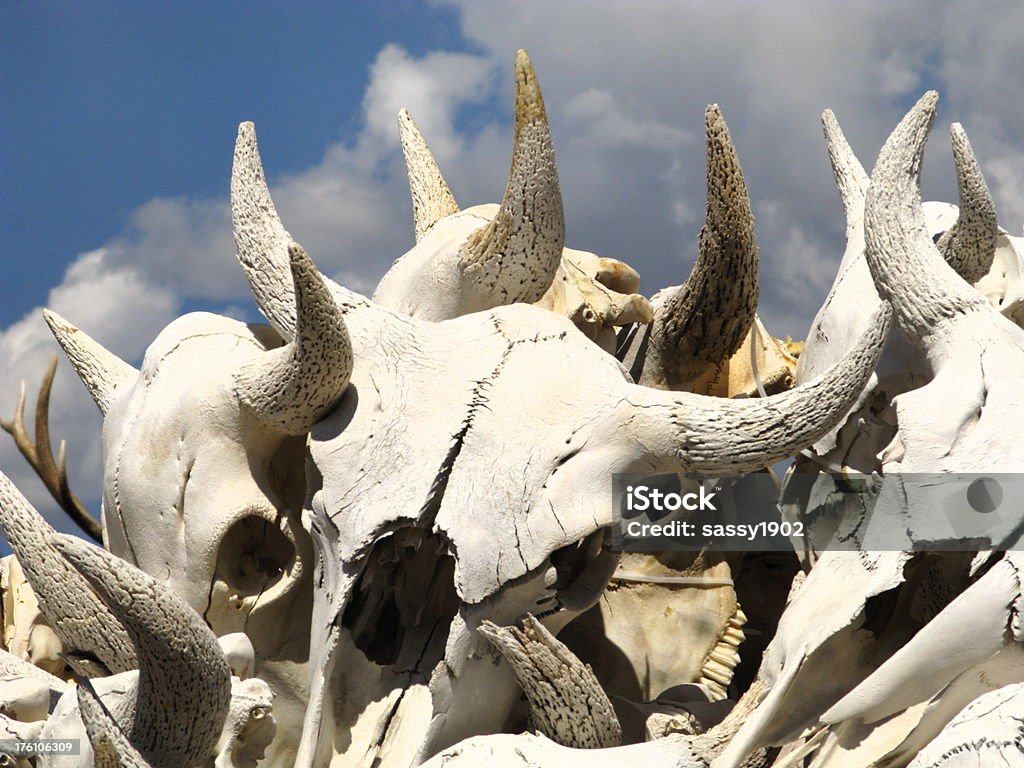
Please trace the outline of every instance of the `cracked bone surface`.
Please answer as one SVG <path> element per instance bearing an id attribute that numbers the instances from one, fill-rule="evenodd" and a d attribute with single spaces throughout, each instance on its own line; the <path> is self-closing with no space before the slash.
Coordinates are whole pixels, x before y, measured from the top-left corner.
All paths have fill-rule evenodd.
<path id="1" fill-rule="evenodd" d="M 199 312 L 175 320 L 151 345 L 133 382 L 120 384 L 108 402 L 103 432 L 105 465 L 104 514 L 109 550 L 158 578 L 200 614 L 218 634 L 245 632 L 253 641 L 256 674 L 268 682 L 276 695 L 275 712 L 283 737 L 274 743 L 272 758 L 284 762 L 290 759 L 305 711 L 311 584 L 309 577 L 310 541 L 300 522 L 304 493 L 304 437 L 310 426 L 346 387 L 352 362 L 344 324 L 333 301 L 305 253 L 295 248 L 283 254 L 294 286 L 290 306 L 300 306 L 291 341 L 285 345 L 273 330 Z M 62 344 L 88 337 L 54 315 L 50 323 Z M 90 340 L 90 349 L 103 349 Z"/>
<path id="2" fill-rule="evenodd" d="M 772 583 L 778 606 L 792 580 L 789 600 L 768 650 L 764 600 L 741 597 L 738 556 L 697 554 L 662 559 L 615 553 L 610 476 L 618 472 L 743 474 L 807 449 L 818 462 L 896 477 L 902 471 L 1016 470 L 1023 464 L 1020 371 L 1024 369 L 1024 240 L 1004 233 L 964 130 L 951 129 L 960 205 L 920 204 L 917 176 L 935 97 L 924 97 L 889 139 L 869 180 L 829 112 L 822 118 L 847 218 L 848 250 L 799 363 L 756 317 L 758 261 L 751 207 L 735 150 L 718 107 L 706 110 L 707 206 L 696 265 L 685 284 L 642 298 L 637 272 L 622 262 L 565 247 L 562 203 L 545 108 L 528 57 L 516 54 L 515 143 L 503 203 L 461 210 L 408 112 L 398 118 L 412 195 L 416 246 L 397 261 L 370 301 L 323 277 L 275 215 L 250 123 L 240 125 L 231 182 L 231 209 L 238 257 L 269 328 L 196 312 L 175 321 L 159 334 L 137 370 L 52 312 L 46 319 L 104 416 L 104 551 L 60 538 L 1 474 L 0 515 L 29 585 L 8 565 L 2 578 L 6 655 L 0 655 L 1 728 L 16 738 L 79 736 L 95 747 L 81 764 L 404 768 L 420 764 L 743 766 L 947 764 L 1012 747 L 1024 666 L 1024 560 L 1012 549 L 1013 525 L 996 531 L 983 552 L 805 552 L 802 573 Z M 62 652 L 80 676 L 73 688 L 29 663 L 60 671 Z M 787 510 L 806 517 L 809 506 L 791 477 Z M 761 672 L 731 710 L 725 697 L 744 690 L 760 657 Z M 527 709 L 544 735 L 520 733 Z M 984 727 L 1009 736 L 978 740 Z M 624 708 L 639 713 L 628 734 Z"/>
<path id="3" fill-rule="evenodd" d="M 612 524 L 611 500 L 602 483 L 610 472 L 633 470 L 741 472 L 758 468 L 815 440 L 870 374 L 886 324 L 883 317 L 836 369 L 813 383 L 764 400 L 723 400 L 636 386 L 616 362 L 581 335 L 568 320 L 522 303 L 432 324 L 397 314 L 333 284 L 357 361 L 350 386 L 338 407 L 313 427 L 310 450 L 320 487 L 312 490 L 309 525 L 318 550 L 311 658 L 310 702 L 298 765 L 311 765 L 338 754 L 338 764 L 405 763 L 419 753 L 423 758 L 468 735 L 500 729 L 517 693 L 510 675 L 474 630 L 484 618 L 502 626 L 531 611 L 562 609 L 550 621 L 562 621 L 595 602 L 615 562 L 603 549 L 604 530 Z M 272 239 L 251 251 L 263 260 L 246 270 L 258 297 L 272 293 L 287 260 L 278 243 Z M 261 307 L 270 317 L 286 304 L 277 299 Z M 279 224 L 263 224 L 253 230 L 283 231 Z M 246 215 L 274 216 L 265 206 Z M 474 703 L 487 689 L 489 707 Z M 272 319 L 279 328 L 290 324 L 286 317 Z M 340 743 L 330 735 L 348 733 Z"/>
<path id="4" fill-rule="evenodd" d="M 827 552 L 821 555 L 782 619 L 778 635 L 766 655 L 761 672 L 770 691 L 715 766 L 734 766 L 752 748 L 796 739 L 804 728 L 818 723 L 829 727 L 823 748 L 855 765 L 890 759 L 904 762 L 987 685 L 1012 683 L 1023 678 L 1020 660 L 1021 561 L 1019 553 Z M 892 303 L 897 327 L 924 362 L 924 382 L 895 398 L 896 431 L 888 450 L 880 457 L 883 482 L 874 513 L 900 491 L 899 472 L 1014 472 L 1024 467 L 1019 435 L 1023 426 L 1019 373 L 1024 367 L 1024 332 L 951 268 L 928 233 L 918 187 L 924 144 L 935 113 L 936 94 L 928 93 L 915 105 L 886 142 L 873 171 L 863 206 L 866 263 L 878 292 Z M 995 550 L 1010 548 L 1019 537 L 1017 518 L 991 530 L 986 543 Z M 935 516 L 910 509 L 905 530 L 928 540 Z M 905 719 L 878 726 L 891 731 L 869 745 L 870 725 L 886 718 Z M 859 752 L 840 754 L 852 736 L 866 745 Z M 818 765 L 830 765 L 829 757 L 819 755 Z M 974 253 L 974 259 L 986 261 L 986 253 Z M 815 621 L 812 633 L 801 622 Z"/>

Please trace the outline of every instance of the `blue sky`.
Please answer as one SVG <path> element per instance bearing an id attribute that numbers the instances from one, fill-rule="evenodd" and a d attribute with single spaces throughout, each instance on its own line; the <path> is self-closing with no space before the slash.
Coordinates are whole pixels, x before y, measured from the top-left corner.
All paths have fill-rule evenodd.
<path id="1" fill-rule="evenodd" d="M 761 315 L 774 335 L 802 337 L 826 294 L 842 252 L 844 223 L 821 138 L 819 113 L 831 106 L 866 167 L 907 106 L 930 87 L 943 97 L 925 168 L 925 197 L 956 202 L 948 139 L 949 121 L 962 121 L 979 155 L 1005 227 L 1018 235 L 1024 215 L 1024 105 L 1017 94 L 1024 75 L 1018 35 L 1024 27 L 1024 4 L 974 0 L 943 7 L 930 2 L 730 3 L 452 0 L 420 4 L 406 1 L 361 3 L 121 2 L 0 2 L 0 414 L 12 414 L 19 380 L 37 381 L 53 345 L 38 310 L 48 305 L 133 362 L 171 318 L 198 307 L 255 320 L 256 314 L 234 260 L 226 198 L 237 123 L 254 120 L 271 188 L 286 225 L 328 275 L 368 293 L 390 263 L 412 244 L 412 221 L 394 119 L 400 106 L 411 109 L 461 205 L 498 200 L 511 151 L 511 67 L 516 48 L 530 51 L 547 101 L 565 200 L 568 244 L 625 260 L 639 270 L 645 294 L 684 280 L 694 259 L 704 203 L 702 124 L 704 105 L 719 102 L 736 143 L 753 201 L 762 256 Z M 96 508 L 100 481 L 99 416 L 68 367 L 61 363 L 52 408 L 55 436 L 68 437 L 73 486 Z M 0 434 L 0 467 L 49 515 L 54 509 L 5 436 Z"/>
<path id="2" fill-rule="evenodd" d="M 328 143 L 351 140 L 358 130 L 359 108 L 370 66 L 384 44 L 397 41 L 414 56 L 436 48 L 464 49 L 453 10 L 405 2 L 337 3 L 164 3 L 146 2 L 61 2 L 3 3 L 0 27 L 0 92 L 6 118 L 0 122 L 3 185 L 0 189 L 0 262 L 5 266 L 0 291 L 0 324 L 5 326 L 31 309 L 59 279 L 68 261 L 82 251 L 96 247 L 125 227 L 132 209 L 156 196 L 215 196 L 224 192 L 230 172 L 230 148 L 238 122 L 255 120 L 262 134 L 283 139 L 266 162 L 268 174 L 316 164 Z"/>

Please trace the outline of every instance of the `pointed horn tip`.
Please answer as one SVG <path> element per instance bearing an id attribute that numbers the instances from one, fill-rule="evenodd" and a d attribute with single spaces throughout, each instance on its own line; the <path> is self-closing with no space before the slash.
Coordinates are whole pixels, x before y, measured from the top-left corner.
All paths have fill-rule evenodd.
<path id="1" fill-rule="evenodd" d="M 533 65 L 525 50 L 520 49 L 516 54 L 515 63 L 515 121 L 517 130 L 526 124 L 532 122 L 548 122 L 543 98 Z"/>
<path id="2" fill-rule="evenodd" d="M 42 311 L 44 319 L 51 331 L 58 339 L 62 336 L 66 336 L 72 333 L 79 332 L 79 328 L 65 319 L 56 312 L 45 307 Z"/>
<path id="3" fill-rule="evenodd" d="M 288 247 L 288 252 L 290 263 L 292 267 L 293 274 L 299 269 L 307 264 L 311 261 L 307 253 L 299 243 L 292 241 Z"/>
<path id="4" fill-rule="evenodd" d="M 251 121 L 244 121 L 239 124 L 237 134 L 238 140 L 247 139 L 255 138 L 255 124 Z"/>
<path id="5" fill-rule="evenodd" d="M 412 118 L 410 114 L 407 109 L 403 107 L 399 111 L 397 116 L 398 122 L 403 123 L 412 122 Z"/>
<path id="6" fill-rule="evenodd" d="M 934 90 L 929 90 L 922 95 L 913 107 L 912 111 L 922 111 L 932 113 L 936 110 L 939 96 L 938 92 Z"/>

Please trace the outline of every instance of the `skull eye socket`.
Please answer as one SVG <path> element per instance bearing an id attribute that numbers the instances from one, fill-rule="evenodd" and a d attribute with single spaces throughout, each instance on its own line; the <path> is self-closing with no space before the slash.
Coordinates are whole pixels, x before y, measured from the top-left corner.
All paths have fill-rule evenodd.
<path id="1" fill-rule="evenodd" d="M 277 526 L 262 517 L 251 515 L 237 521 L 229 528 L 220 545 L 216 578 L 228 586 L 239 598 L 259 594 L 280 580 L 285 572 L 291 567 L 295 558 L 295 546 Z"/>

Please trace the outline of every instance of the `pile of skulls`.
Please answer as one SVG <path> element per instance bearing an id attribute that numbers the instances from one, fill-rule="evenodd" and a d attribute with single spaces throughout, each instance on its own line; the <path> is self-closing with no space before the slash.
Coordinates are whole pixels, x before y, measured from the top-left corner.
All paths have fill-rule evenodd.
<path id="1" fill-rule="evenodd" d="M 620 261 L 565 247 L 562 200 L 543 100 L 528 57 L 515 58 L 515 144 L 502 203 L 460 209 L 409 114 L 398 115 L 414 210 L 416 245 L 393 264 L 369 300 L 325 278 L 281 224 L 267 189 L 251 123 L 239 128 L 230 190 L 237 256 L 268 326 L 202 313 L 187 314 L 162 330 L 135 369 L 53 312 L 45 319 L 104 416 L 102 548 L 56 533 L 0 473 L 0 522 L 15 553 L 2 568 L 4 651 L 0 651 L 0 726 L 12 740 L 79 738 L 81 755 L 31 757 L 41 766 L 388 766 L 437 765 L 862 766 L 1019 764 L 1024 746 L 1024 557 L 1012 550 L 1024 516 L 974 552 L 891 551 L 621 554 L 612 546 L 614 473 L 745 474 L 797 456 L 779 496 L 784 516 L 813 524 L 839 469 L 865 473 L 1011 471 L 1023 466 L 1024 245 L 1001 228 L 964 131 L 953 128 L 961 206 L 920 202 L 918 173 L 937 98 L 926 94 L 890 136 L 869 178 L 828 111 L 822 120 L 847 219 L 848 251 L 803 349 L 774 338 L 758 319 L 758 253 L 746 183 L 718 107 L 706 110 L 707 211 L 694 270 L 685 283 L 644 299 L 635 270 Z M 21 411 L 6 427 L 56 496 L 71 506 L 62 459 L 53 460 L 45 415 L 52 369 L 38 404 L 36 442 L 28 440 Z"/>

